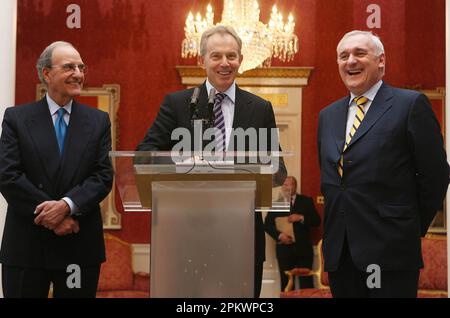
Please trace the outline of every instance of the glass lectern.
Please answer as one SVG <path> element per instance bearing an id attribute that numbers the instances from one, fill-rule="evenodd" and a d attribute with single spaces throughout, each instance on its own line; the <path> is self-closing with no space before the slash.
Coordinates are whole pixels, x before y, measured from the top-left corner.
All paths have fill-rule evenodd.
<path id="1" fill-rule="evenodd" d="M 171 152 L 116 152 L 110 152 L 115 171 L 115 180 L 125 212 L 142 211 L 151 212 L 151 244 L 150 293 L 151 297 L 181 297 L 185 298 L 204 297 L 253 297 L 254 227 L 254 213 L 265 211 L 289 211 L 289 200 L 278 191 L 285 177 L 284 169 L 283 158 L 291 154 L 285 153 L 261 153 L 237 152 L 218 155 L 201 153 L 183 154 Z"/>

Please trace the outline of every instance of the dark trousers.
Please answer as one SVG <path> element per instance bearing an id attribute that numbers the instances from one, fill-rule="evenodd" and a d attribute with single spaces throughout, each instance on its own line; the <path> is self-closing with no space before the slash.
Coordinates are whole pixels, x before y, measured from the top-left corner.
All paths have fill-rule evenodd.
<path id="1" fill-rule="evenodd" d="M 254 298 L 259 298 L 260 296 L 261 289 L 262 285 L 263 269 L 263 262 L 256 262 L 255 260 L 254 269 Z"/>
<path id="2" fill-rule="evenodd" d="M 380 288 L 369 288 L 367 284 L 367 280 L 373 271 L 368 273 L 360 270 L 355 266 L 352 260 L 348 245 L 347 240 L 344 240 L 344 244 L 340 260 L 340 264 L 338 270 L 333 272 L 328 272 L 331 292 L 334 298 L 416 298 L 418 285 L 419 274 L 419 270 L 391 271 L 384 271 L 381 267 Z"/>
<path id="3" fill-rule="evenodd" d="M 278 263 L 279 267 L 280 277 L 280 283 L 281 291 L 284 290 L 288 283 L 288 277 L 284 272 L 297 267 L 310 268 L 311 270 L 312 265 L 310 262 L 300 261 L 295 256 L 293 257 L 281 257 L 277 258 Z M 299 289 L 308 288 L 314 288 L 313 281 L 313 277 L 299 277 Z"/>
<path id="4" fill-rule="evenodd" d="M 95 267 L 87 268 L 81 268 L 80 273 L 80 288 L 70 288 L 69 283 L 73 282 L 70 275 L 74 272 L 66 273 L 66 270 L 53 270 L 16 267 L 2 265 L 2 279 L 4 298 L 47 298 L 49 294 L 50 283 L 53 283 L 53 298 L 95 298 L 99 276 L 100 269 L 100 265 Z"/>

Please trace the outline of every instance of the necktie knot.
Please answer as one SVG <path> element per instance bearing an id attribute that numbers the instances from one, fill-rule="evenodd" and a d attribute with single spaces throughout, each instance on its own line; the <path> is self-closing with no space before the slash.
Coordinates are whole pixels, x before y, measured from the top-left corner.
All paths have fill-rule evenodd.
<path id="1" fill-rule="evenodd" d="M 222 93 L 217 93 L 215 96 L 215 105 L 220 105 L 222 103 L 226 96 L 226 94 Z"/>
<path id="2" fill-rule="evenodd" d="M 368 101 L 368 98 L 364 96 L 358 96 L 360 97 L 355 97 L 354 100 L 357 105 L 357 106 L 361 106 L 365 105 Z"/>
<path id="3" fill-rule="evenodd" d="M 64 116 L 67 110 L 61 107 L 57 112 L 57 118 L 55 124 L 55 130 L 59 148 L 60 152 L 60 154 L 62 154 L 64 149 L 64 143 L 67 130 L 67 125 L 64 119 Z"/>
<path id="4" fill-rule="evenodd" d="M 66 109 L 61 107 L 62 108 L 59 108 L 57 112 L 58 118 L 59 119 L 60 117 L 64 117 L 65 113 L 66 113 Z"/>

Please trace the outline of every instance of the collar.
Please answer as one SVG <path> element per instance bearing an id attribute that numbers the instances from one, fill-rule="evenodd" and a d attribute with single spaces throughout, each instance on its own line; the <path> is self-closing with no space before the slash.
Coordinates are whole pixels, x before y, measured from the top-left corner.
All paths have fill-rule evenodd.
<path id="1" fill-rule="evenodd" d="M 351 105 L 355 97 L 361 96 L 365 96 L 369 101 L 373 101 L 380 88 L 384 81 L 380 80 L 367 91 L 364 94 L 360 95 L 356 95 L 353 93 L 352 92 L 350 97 L 349 104 L 350 105 Z"/>
<path id="2" fill-rule="evenodd" d="M 60 107 L 56 102 L 52 100 L 48 94 L 47 92 L 46 97 L 47 102 L 50 112 L 50 113 L 52 116 L 57 112 Z M 69 101 L 69 103 L 63 106 L 69 115 L 71 114 L 73 99 Z"/>
<path id="3" fill-rule="evenodd" d="M 235 103 L 236 88 L 236 84 L 234 80 L 232 84 L 225 92 L 222 93 L 226 94 L 229 99 L 234 103 Z M 215 89 L 208 79 L 206 79 L 206 88 L 209 95 L 209 93 L 212 87 L 213 88 Z M 218 92 L 217 88 L 216 91 Z"/>

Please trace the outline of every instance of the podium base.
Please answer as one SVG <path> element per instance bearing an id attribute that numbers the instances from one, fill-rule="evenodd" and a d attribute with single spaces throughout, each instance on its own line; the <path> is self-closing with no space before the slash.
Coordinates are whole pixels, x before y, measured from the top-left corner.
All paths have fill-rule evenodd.
<path id="1" fill-rule="evenodd" d="M 256 185 L 256 181 L 163 181 L 152 183 L 152 227 L 151 250 L 151 297 L 190 298 L 228 298 L 253 297 L 254 239 L 254 219 Z"/>

